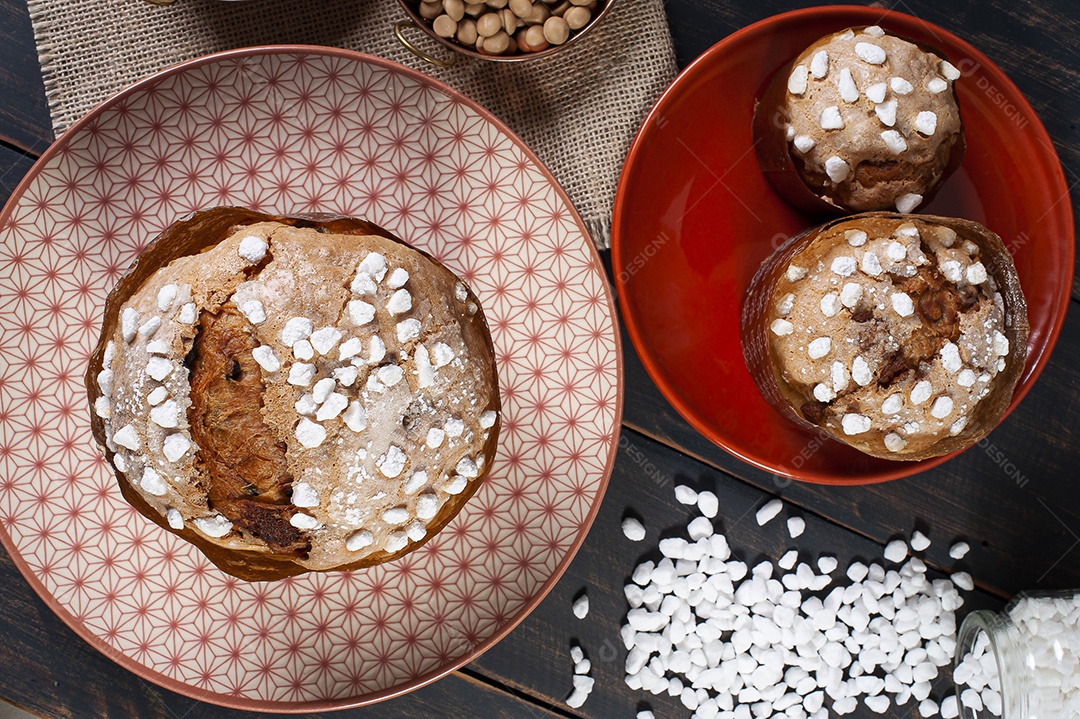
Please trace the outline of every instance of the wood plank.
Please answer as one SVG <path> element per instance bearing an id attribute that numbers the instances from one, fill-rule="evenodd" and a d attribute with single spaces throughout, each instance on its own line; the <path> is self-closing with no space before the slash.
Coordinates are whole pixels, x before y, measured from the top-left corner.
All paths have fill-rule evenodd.
<path id="1" fill-rule="evenodd" d="M 1003 597 L 1035 587 L 1062 588 L 1080 585 L 1080 545 L 1073 547 L 1080 532 L 1080 500 L 1074 473 L 1079 456 L 1074 429 L 1080 425 L 1080 316 L 1073 307 L 1049 365 L 1024 401 L 984 442 L 939 467 L 907 479 L 860 487 L 831 487 L 787 481 L 744 463 L 710 442 L 683 420 L 655 387 L 624 333 L 626 376 L 625 424 L 768 491 L 776 491 L 786 498 L 880 542 L 912 530 L 915 517 L 935 542 L 927 556 L 935 563 L 946 564 L 948 545 L 954 537 L 965 537 L 974 549 L 963 562 L 978 582 Z"/>
<path id="2" fill-rule="evenodd" d="M 217 719 L 265 715 L 228 709 L 182 696 L 142 680 L 91 647 L 59 620 L 38 597 L 17 570 L 7 552 L 0 548 L 0 592 L 4 597 L 0 611 L 0 691 L 5 699 L 28 711 L 44 717 L 100 717 L 142 719 Z M 373 719 L 412 719 L 416 717 L 447 717 L 473 719 L 478 716 L 505 719 L 544 715 L 548 710 L 466 674 L 458 672 L 406 696 L 356 710 L 306 715 L 313 717 L 363 717 Z"/>
<path id="3" fill-rule="evenodd" d="M 627 717 L 647 705 L 655 710 L 657 716 L 684 717 L 690 713 L 674 698 L 630 690 L 625 683 L 623 670 L 626 654 L 618 632 L 628 609 L 622 589 L 638 562 L 658 558 L 656 543 L 660 537 L 684 535 L 686 523 L 694 514 L 674 500 L 673 487 L 682 482 L 699 490 L 710 489 L 720 497 L 721 510 L 714 524 L 725 532 L 736 556 L 753 564 L 765 558 L 777 559 L 791 548 L 799 549 L 804 560 L 828 553 L 839 559 L 838 582 L 847 583 L 842 571 L 855 559 L 881 562 L 882 545 L 822 518 L 789 505 L 785 513 L 764 527 L 757 526 L 753 514 L 772 494 L 738 480 L 630 430 L 623 430 L 615 469 L 602 508 L 582 549 L 553 591 L 515 631 L 470 666 L 486 676 L 512 687 L 527 690 L 554 704 L 563 701 L 571 689 L 572 664 L 568 654 L 571 642 L 579 642 L 591 660 L 596 689 L 578 713 L 591 718 Z M 621 532 L 621 520 L 629 512 L 642 519 L 648 533 L 642 543 L 629 542 Z M 968 594 L 961 615 L 975 608 L 999 608 L 1002 600 L 980 591 Z M 808 528 L 796 541 L 788 537 L 784 520 L 788 512 L 804 516 Z M 584 589 L 590 598 L 590 612 L 584 620 L 574 618 L 571 608 L 573 598 Z M 931 515 L 905 515 L 902 509 L 896 509 L 893 525 L 906 528 Z M 863 706 L 853 717 L 875 717 Z M 934 693 L 943 693 L 947 684 L 943 678 Z"/>
<path id="4" fill-rule="evenodd" d="M 33 157 L 22 152 L 0 145 L 0 208 L 5 204 L 13 191 L 29 170 L 35 161 Z"/>
<path id="5" fill-rule="evenodd" d="M 18 0 L 0 0 L 0 90 L 4 99 L 0 104 L 0 140 L 35 155 L 40 154 L 54 139 L 27 4 Z M 7 164 L 0 160 L 0 168 L 6 169 Z"/>

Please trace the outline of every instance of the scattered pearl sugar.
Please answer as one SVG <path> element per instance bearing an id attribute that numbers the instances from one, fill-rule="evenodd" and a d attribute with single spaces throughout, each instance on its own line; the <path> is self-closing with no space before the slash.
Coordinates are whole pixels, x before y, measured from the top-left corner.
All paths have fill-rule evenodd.
<path id="1" fill-rule="evenodd" d="M 965 542 L 958 542 L 953 544 L 949 551 L 949 555 L 952 559 L 959 560 L 963 558 L 970 550 L 970 546 Z"/>
<path id="2" fill-rule="evenodd" d="M 574 673 L 572 679 L 573 688 L 565 703 L 572 708 L 578 708 L 583 705 L 593 689 L 595 681 L 589 674 L 591 667 L 591 662 L 584 657 L 584 653 L 580 646 L 575 643 L 571 645 L 570 652 L 571 659 L 574 665 Z"/>
<path id="3" fill-rule="evenodd" d="M 291 347 L 301 340 L 308 338 L 313 330 L 313 323 L 309 319 L 302 317 L 294 317 L 287 321 L 280 334 L 279 338 L 284 345 Z"/>
<path id="4" fill-rule="evenodd" d="M 698 493 L 691 488 L 685 485 L 677 485 L 674 491 L 676 500 L 682 504 L 687 505 L 696 505 L 698 497 Z"/>
<path id="5" fill-rule="evenodd" d="M 625 517 L 622 522 L 622 530 L 624 535 L 631 541 L 641 541 L 645 538 L 646 532 L 644 527 L 640 521 L 633 517 Z"/>
<path id="6" fill-rule="evenodd" d="M 184 520 L 182 514 L 175 507 L 168 507 L 166 514 L 166 518 L 169 525 L 172 529 L 179 530 L 184 529 Z"/>
<path id="7" fill-rule="evenodd" d="M 893 540 L 888 543 L 885 548 L 883 554 L 884 558 L 889 561 L 895 563 L 901 563 L 908 555 L 908 549 L 906 543 L 902 540 Z"/>
<path id="8" fill-rule="evenodd" d="M 777 516 L 780 512 L 782 508 L 782 502 L 779 498 L 774 498 L 761 507 L 756 513 L 756 521 L 759 526 L 763 526 Z"/>
<path id="9" fill-rule="evenodd" d="M 925 551 L 932 544 L 928 537 L 919 530 L 915 530 L 912 535 L 910 542 L 911 549 L 918 551 Z"/>
<path id="10" fill-rule="evenodd" d="M 805 529 L 805 520 L 800 517 L 790 517 L 787 521 L 787 527 L 789 535 L 792 539 L 794 539 L 802 535 Z"/>
<path id="11" fill-rule="evenodd" d="M 260 262 L 265 256 L 268 249 L 268 244 L 263 238 L 255 235 L 251 235 L 241 239 L 238 249 L 238 255 L 252 263 Z"/>
<path id="12" fill-rule="evenodd" d="M 719 501 L 717 497 L 713 492 L 707 490 L 699 493 L 697 499 L 697 507 L 704 517 L 711 519 L 715 517 L 718 513 L 719 507 Z"/>
<path id="13" fill-rule="evenodd" d="M 589 603 L 588 596 L 583 593 L 573 601 L 572 610 L 575 617 L 579 619 L 584 619 L 587 615 L 589 611 Z"/>
<path id="14" fill-rule="evenodd" d="M 252 349 L 252 357 L 260 366 L 265 371 L 270 373 L 277 372 L 280 368 L 280 361 L 276 355 L 272 347 L 264 345 Z"/>
<path id="15" fill-rule="evenodd" d="M 914 699 L 928 709 L 939 704 L 929 697 L 940 668 L 948 665 L 955 646 L 955 611 L 963 602 L 952 581 L 928 578 L 926 565 L 916 557 L 893 570 L 854 561 L 846 570 L 851 584 L 833 586 L 829 573 L 837 568 L 835 557 L 820 557 L 818 575 L 810 565 L 783 557 L 778 576 L 773 563 L 765 560 L 748 572 L 746 564 L 734 559 L 722 533 L 692 538 L 670 537 L 660 541 L 661 560 L 639 563 L 623 591 L 630 606 L 621 635 L 626 646 L 626 682 L 631 688 L 678 697 L 697 719 L 763 719 L 785 715 L 787 719 L 823 719 L 856 711 L 861 702 L 870 712 L 885 713 Z"/>

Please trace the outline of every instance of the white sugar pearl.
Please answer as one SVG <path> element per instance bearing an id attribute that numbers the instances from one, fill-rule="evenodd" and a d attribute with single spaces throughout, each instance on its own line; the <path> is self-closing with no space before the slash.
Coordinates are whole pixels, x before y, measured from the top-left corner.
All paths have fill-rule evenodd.
<path id="1" fill-rule="evenodd" d="M 860 247 L 866 244 L 868 238 L 867 233 L 861 230 L 847 230 L 844 234 L 845 240 L 853 247 Z"/>
<path id="2" fill-rule="evenodd" d="M 677 485 L 674 490 L 676 500 L 682 504 L 687 505 L 696 505 L 698 497 L 698 493 L 691 488 L 685 485 Z"/>
<path id="3" fill-rule="evenodd" d="M 589 600 L 587 595 L 583 594 L 573 601 L 572 610 L 575 617 L 579 619 L 584 619 L 587 615 L 589 611 Z"/>
<path id="4" fill-rule="evenodd" d="M 843 159 L 834 155 L 827 158 L 824 163 L 825 171 L 830 180 L 835 183 L 840 183 L 847 179 L 850 174 L 851 168 L 849 164 Z"/>
<path id="5" fill-rule="evenodd" d="M 166 513 L 166 518 L 170 527 L 175 530 L 181 530 L 185 527 L 183 516 L 176 508 L 170 507 Z"/>
<path id="6" fill-rule="evenodd" d="M 637 542 L 643 540 L 646 534 L 645 529 L 641 522 L 637 519 L 633 517 L 625 517 L 622 522 L 622 530 L 627 539 Z"/>
<path id="7" fill-rule="evenodd" d="M 140 450 L 141 444 L 138 434 L 133 425 L 129 424 L 114 432 L 113 440 L 116 444 L 132 451 Z"/>
<path id="8" fill-rule="evenodd" d="M 173 371 L 175 367 L 171 361 L 162 357 L 157 356 L 153 356 L 149 358 L 145 370 L 146 374 L 155 380 L 160 382 L 165 380 Z"/>
<path id="9" fill-rule="evenodd" d="M 828 556 L 823 556 L 818 559 L 818 568 L 820 572 L 825 575 L 829 575 L 836 570 L 838 566 L 838 562 L 834 557 Z"/>
<path id="10" fill-rule="evenodd" d="M 798 560 L 798 554 L 796 550 L 788 550 L 777 562 L 778 566 L 785 570 L 790 570 L 794 567 Z"/>
<path id="11" fill-rule="evenodd" d="M 269 373 L 277 372 L 281 366 L 280 361 L 277 356 L 272 347 L 264 345 L 252 349 L 252 357 L 263 370 Z"/>
<path id="12" fill-rule="evenodd" d="M 933 392 L 933 387 L 929 381 L 923 380 L 916 383 L 909 396 L 911 403 L 915 405 L 920 405 L 929 399 Z"/>
<path id="13" fill-rule="evenodd" d="M 881 408 L 882 413 L 889 415 L 893 415 L 899 412 L 903 406 L 903 396 L 899 393 L 890 394 L 882 403 Z"/>
<path id="14" fill-rule="evenodd" d="M 123 338 L 127 343 L 131 343 L 137 335 L 139 318 L 138 311 L 133 308 L 129 307 L 124 309 L 121 315 L 121 329 Z"/>
<path id="15" fill-rule="evenodd" d="M 927 536 L 920 531 L 917 530 L 913 532 L 910 543 L 911 548 L 916 551 L 925 551 L 931 544 L 931 542 Z"/>
<path id="16" fill-rule="evenodd" d="M 835 130 L 842 129 L 845 125 L 842 117 L 837 106 L 833 105 L 825 108 L 821 114 L 819 123 L 821 128 L 825 130 Z"/>
<path id="17" fill-rule="evenodd" d="M 347 427 L 354 432 L 358 433 L 362 431 L 366 428 L 366 410 L 358 401 L 354 400 L 349 405 L 342 418 Z"/>
<path id="18" fill-rule="evenodd" d="M 973 590 L 974 586 L 971 576 L 966 572 L 957 572 L 952 574 L 950 578 L 957 587 L 964 590 L 969 591 Z"/>
<path id="19" fill-rule="evenodd" d="M 988 277 L 988 274 L 984 265 L 980 262 L 975 262 L 968 267 L 965 274 L 967 281 L 971 284 L 976 285 L 987 281 Z"/>
<path id="20" fill-rule="evenodd" d="M 894 130 L 888 130 L 880 133 L 880 137 L 892 154 L 897 155 L 901 154 L 907 150 L 907 142 L 900 133 Z"/>
<path id="21" fill-rule="evenodd" d="M 154 496 L 163 496 L 167 494 L 168 490 L 168 486 L 158 472 L 150 467 L 146 467 L 140 481 L 140 487 L 145 491 Z"/>
<path id="22" fill-rule="evenodd" d="M 790 321 L 779 318 L 773 321 L 770 326 L 770 330 L 777 336 L 786 336 L 791 334 L 794 330 L 794 326 Z"/>
<path id="23" fill-rule="evenodd" d="M 811 341 L 808 346 L 808 356 L 812 359 L 819 359 L 827 355 L 831 350 L 831 338 L 827 337 L 820 337 Z"/>
<path id="24" fill-rule="evenodd" d="M 806 268 L 795 265 L 790 265 L 786 272 L 786 276 L 789 281 L 795 282 L 805 278 L 808 274 L 808 269 Z"/>
<path id="25" fill-rule="evenodd" d="M 315 448 L 321 445 L 326 437 L 326 429 L 320 425 L 313 422 L 305 417 L 300 420 L 294 432 L 296 438 L 304 448 Z"/>
<path id="26" fill-rule="evenodd" d="M 835 274 L 845 277 L 852 275 L 857 270 L 857 263 L 854 257 L 850 256 L 838 256 L 832 261 L 830 269 Z"/>
<path id="27" fill-rule="evenodd" d="M 327 421 L 335 418 L 344 412 L 349 405 L 349 399 L 344 395 L 337 392 L 332 392 L 326 399 L 318 409 L 315 417 L 317 421 Z"/>
<path id="28" fill-rule="evenodd" d="M 843 68 L 840 72 L 837 84 L 838 90 L 842 98 L 845 102 L 852 103 L 857 101 L 859 97 L 859 92 L 857 87 L 848 68 Z"/>
<path id="29" fill-rule="evenodd" d="M 864 358 L 860 355 L 855 357 L 852 364 L 851 377 L 861 387 L 867 386 L 873 379 L 873 375 L 868 364 Z"/>
<path id="30" fill-rule="evenodd" d="M 1010 346 L 1008 338 L 999 331 L 995 330 L 992 336 L 992 346 L 994 353 L 1000 356 L 1007 356 L 1009 352 Z"/>
<path id="31" fill-rule="evenodd" d="M 381 283 L 387 271 L 387 263 L 385 258 L 382 254 L 375 252 L 369 252 L 357 268 L 357 272 L 365 274 L 372 277 L 376 281 Z"/>
<path id="32" fill-rule="evenodd" d="M 783 505 L 781 499 L 771 499 L 757 511 L 755 516 L 758 525 L 763 526 L 777 516 L 782 509 Z"/>
<path id="33" fill-rule="evenodd" d="M 239 309 L 244 315 L 250 323 L 257 325 L 265 322 L 266 318 L 265 310 L 262 302 L 253 299 L 243 302 Z"/>
<path id="34" fill-rule="evenodd" d="M 948 416 L 952 413 L 954 404 L 952 399 L 947 396 L 941 396 L 936 398 L 931 408 L 930 414 L 935 418 L 942 419 Z"/>
<path id="35" fill-rule="evenodd" d="M 713 534 L 713 526 L 711 521 L 705 517 L 697 517 L 689 523 L 687 528 L 689 537 L 694 541 L 705 538 Z"/>
<path id="36" fill-rule="evenodd" d="M 792 141 L 797 150 L 802 153 L 807 153 L 816 146 L 816 141 L 811 135 L 796 135 Z"/>
<path id="37" fill-rule="evenodd" d="M 174 428 L 179 426 L 181 411 L 178 403 L 173 400 L 169 400 L 158 406 L 151 409 L 149 414 L 152 422 L 162 428 Z"/>
<path id="38" fill-rule="evenodd" d="M 892 77 L 889 81 L 889 86 L 892 91 L 899 95 L 906 95 L 911 93 L 914 89 L 913 85 L 905 79 L 900 77 Z"/>
<path id="39" fill-rule="evenodd" d="M 887 57 L 885 50 L 879 46 L 872 43 L 864 42 L 858 42 L 855 46 L 855 54 L 861 60 L 869 64 L 876 65 L 880 65 L 884 63 Z"/>
<path id="40" fill-rule="evenodd" d="M 901 292 L 891 294 L 890 301 L 893 309 L 900 317 L 908 317 L 914 314 L 914 304 L 910 296 L 907 293 Z"/>
<path id="41" fill-rule="evenodd" d="M 820 50 L 812 57 L 809 67 L 810 74 L 816 79 L 822 79 L 827 75 L 829 63 L 829 58 L 826 50 Z"/>
<path id="42" fill-rule="evenodd" d="M 959 560 L 963 558 L 970 550 L 968 543 L 964 542 L 958 542 L 953 544 L 949 551 L 949 554 L 952 559 Z"/>
<path id="43" fill-rule="evenodd" d="M 315 355 L 314 349 L 311 343 L 306 339 L 302 339 L 293 344 L 292 349 L 294 358 L 298 360 L 305 361 L 313 359 Z"/>
<path id="44" fill-rule="evenodd" d="M 848 282 L 842 287 L 840 295 L 840 300 L 843 306 L 852 309 L 857 305 L 863 294 L 863 289 L 862 285 L 854 282 Z"/>
<path id="45" fill-rule="evenodd" d="M 398 315 L 408 311 L 412 308 L 412 297 L 408 290 L 403 288 L 395 291 L 386 304 L 387 311 L 392 315 Z"/>
<path id="46" fill-rule="evenodd" d="M 427 520 L 433 518 L 437 512 L 438 508 L 438 501 L 437 496 L 431 493 L 424 493 L 417 496 L 416 507 L 416 511 L 417 517 L 423 520 Z"/>
<path id="47" fill-rule="evenodd" d="M 807 88 L 808 76 L 808 68 L 804 65 L 799 65 L 794 68 L 788 79 L 787 88 L 789 93 L 799 96 L 804 94 Z"/>
<path id="48" fill-rule="evenodd" d="M 893 540 L 888 543 L 884 550 L 884 557 L 889 561 L 895 563 L 901 562 L 908 556 L 908 549 L 906 543 L 902 540 Z"/>
<path id="49" fill-rule="evenodd" d="M 191 446 L 191 443 L 187 436 L 181 433 L 174 433 L 165 437 L 163 444 L 163 453 L 169 462 L 174 463 L 181 459 Z"/>
<path id="50" fill-rule="evenodd" d="M 879 276 L 883 271 L 880 261 L 876 253 L 870 252 L 865 252 L 861 260 L 860 269 L 866 274 L 875 277 Z"/>
<path id="51" fill-rule="evenodd" d="M 960 78 L 961 74 L 959 70 L 949 62 L 946 60 L 942 60 L 940 64 L 940 72 L 947 80 L 954 81 Z"/>
<path id="52" fill-rule="evenodd" d="M 353 552 L 358 551 L 373 544 L 374 540 L 373 534 L 367 530 L 360 530 L 350 535 L 346 540 L 346 549 Z"/>
<path id="53" fill-rule="evenodd" d="M 251 235 L 243 238 L 240 242 L 238 248 L 238 255 L 252 263 L 256 263 L 261 261 L 266 255 L 268 248 L 268 243 L 262 237 Z"/>
<path id="54" fill-rule="evenodd" d="M 822 298 L 819 303 L 821 311 L 826 317 L 833 317 L 839 312 L 842 306 L 838 293 L 827 293 Z"/>
<path id="55" fill-rule="evenodd" d="M 215 538 L 219 538 L 223 537 L 232 531 L 233 526 L 230 520 L 219 514 L 209 517 L 202 517 L 196 518 L 192 521 L 200 531 L 210 537 Z"/>
<path id="56" fill-rule="evenodd" d="M 922 111 L 917 114 L 914 124 L 916 131 L 925 136 L 931 136 L 935 133 L 937 124 L 937 115 L 931 111 Z"/>
<path id="57" fill-rule="evenodd" d="M 875 113 L 881 123 L 887 127 L 893 127 L 896 121 L 897 107 L 897 100 L 890 100 L 882 103 L 875 106 Z"/>
<path id="58" fill-rule="evenodd" d="M 717 497 L 713 492 L 707 490 L 699 493 L 697 499 L 697 505 L 704 517 L 711 519 L 717 517 L 719 506 L 719 501 Z"/>
<path id="59" fill-rule="evenodd" d="M 843 416 L 841 422 L 842 429 L 847 436 L 856 435 L 864 433 L 871 428 L 872 422 L 870 418 L 856 413 L 848 413 Z"/>
<path id="60" fill-rule="evenodd" d="M 338 349 L 339 353 L 339 360 L 345 360 L 360 354 L 363 348 L 362 341 L 358 338 L 350 338 L 341 343 Z"/>
<path id="61" fill-rule="evenodd" d="M 325 327 L 313 332 L 310 338 L 311 344 L 315 351 L 322 355 L 326 355 L 336 346 L 342 337 L 342 333 L 334 327 Z"/>
<path id="62" fill-rule="evenodd" d="M 319 497 L 317 492 L 308 482 L 301 482 L 293 485 L 291 499 L 294 506 L 304 508 L 315 507 L 319 505 Z"/>
<path id="63" fill-rule="evenodd" d="M 884 101 L 887 91 L 887 86 L 885 82 L 880 82 L 867 87 L 865 94 L 868 99 L 875 104 L 879 104 Z"/>
<path id="64" fill-rule="evenodd" d="M 396 325 L 396 336 L 399 343 L 404 344 L 419 337 L 421 330 L 421 325 L 420 321 L 414 318 L 409 318 L 404 320 Z"/>
<path id="65" fill-rule="evenodd" d="M 404 452 L 397 446 L 391 445 L 385 454 L 376 462 L 376 466 L 385 477 L 392 479 L 400 475 L 404 468 L 407 458 Z"/>
<path id="66" fill-rule="evenodd" d="M 313 380 L 315 375 L 315 369 L 314 365 L 300 362 L 297 362 L 291 366 L 287 382 L 295 386 L 309 386 Z"/>
<path id="67" fill-rule="evenodd" d="M 154 316 L 141 325 L 138 330 L 138 334 L 148 338 L 154 335 L 161 325 L 161 321 L 160 317 Z"/>
<path id="68" fill-rule="evenodd" d="M 189 325 L 194 324 L 197 318 L 197 308 L 194 302 L 183 304 L 177 316 L 177 320 L 180 324 Z"/>
<path id="69" fill-rule="evenodd" d="M 164 312 L 170 309 L 178 294 L 178 285 L 170 283 L 163 286 L 159 289 L 157 296 L 157 306 L 160 311 Z"/>
<path id="70" fill-rule="evenodd" d="M 393 507 L 382 512 L 381 519 L 387 524 L 393 526 L 400 525 L 407 521 L 410 517 L 408 510 L 402 507 Z"/>
<path id="71" fill-rule="evenodd" d="M 790 517 L 787 521 L 787 526 L 790 538 L 794 539 L 802 535 L 805 529 L 805 520 L 800 517 Z"/>
<path id="72" fill-rule="evenodd" d="M 147 402 L 152 406 L 158 405 L 165 401 L 168 397 L 168 391 L 162 386 L 158 386 L 147 395 Z M 98 398 L 102 400 L 106 398 Z"/>
<path id="73" fill-rule="evenodd" d="M 287 321 L 280 334 L 279 338 L 284 345 L 291 347 L 301 340 L 308 338 L 313 330 L 313 323 L 309 319 L 302 317 L 295 317 Z"/>
<path id="74" fill-rule="evenodd" d="M 895 201 L 895 205 L 898 212 L 903 213 L 909 213 L 913 211 L 920 205 L 923 200 L 923 195 L 916 193 L 907 193 L 897 197 Z"/>
<path id="75" fill-rule="evenodd" d="M 363 300 L 350 300 L 347 304 L 347 312 L 353 325 L 362 326 L 368 324 L 374 319 L 376 312 L 375 306 Z"/>

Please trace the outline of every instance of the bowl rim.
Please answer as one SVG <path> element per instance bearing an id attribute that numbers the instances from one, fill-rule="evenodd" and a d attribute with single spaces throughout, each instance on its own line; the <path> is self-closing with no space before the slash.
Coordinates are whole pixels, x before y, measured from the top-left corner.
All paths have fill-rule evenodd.
<path id="1" fill-rule="evenodd" d="M 459 54 L 487 61 L 510 63 L 525 62 L 532 60 L 551 56 L 568 47 L 572 46 L 582 37 L 590 33 L 594 27 L 606 17 L 616 0 L 597 0 L 600 9 L 585 26 L 574 33 L 561 45 L 552 45 L 543 51 L 528 53 L 518 53 L 511 55 L 493 55 L 485 54 L 474 49 L 470 49 L 447 38 L 443 38 L 435 33 L 430 21 L 423 18 L 412 8 L 409 0 L 398 0 L 399 4 L 416 27 L 429 37 L 445 47 Z"/>
<path id="2" fill-rule="evenodd" d="M 611 252 L 613 266 L 620 267 L 624 261 L 621 237 L 627 204 L 628 177 L 646 141 L 648 129 L 659 122 L 667 104 L 677 98 L 683 86 L 719 56 L 748 37 L 767 34 L 776 24 L 831 17 L 852 26 L 864 21 L 870 24 L 893 21 L 904 26 L 919 22 L 931 33 L 938 34 L 963 51 L 993 77 L 995 86 L 1012 90 L 1011 99 L 1025 115 L 1034 118 L 1030 130 L 1056 161 L 1048 170 L 1057 186 L 1065 190 L 1058 202 L 1075 222 L 1067 181 L 1057 151 L 1041 119 L 1025 96 L 1002 69 L 981 51 L 951 31 L 912 15 L 882 8 L 846 5 L 826 5 L 779 13 L 740 28 L 711 46 L 686 66 L 668 86 L 650 109 L 631 142 L 618 183 L 613 207 Z M 777 476 L 813 484 L 847 486 L 875 484 L 907 477 L 929 470 L 967 451 L 969 447 L 938 457 L 912 462 L 894 461 L 896 466 L 855 478 L 837 477 L 821 472 L 802 472 L 770 462 L 750 449 L 734 446 L 694 413 L 681 399 L 649 351 L 649 345 L 625 302 L 620 302 L 620 312 L 628 336 L 648 374 L 664 397 L 697 432 L 728 453 L 756 468 Z M 1004 421 L 1031 389 L 1047 363 L 1063 327 L 1065 315 L 1072 298 L 1071 289 L 1075 266 L 1075 230 L 1072 230 L 1072 242 L 1063 243 L 1062 272 L 1057 302 L 1052 307 L 1054 319 L 1040 352 L 1026 356 L 1031 373 L 1020 381 L 999 424 Z M 624 296 L 629 289 L 619 273 L 615 273 L 616 296 Z"/>
<path id="3" fill-rule="evenodd" d="M 350 709 L 373 704 L 405 695 L 430 684 L 472 662 L 508 635 L 528 617 L 560 581 L 586 540 L 606 495 L 619 451 L 618 433 L 622 425 L 625 391 L 625 357 L 620 336 L 613 289 L 594 241 L 570 197 L 551 171 L 529 146 L 505 123 L 480 104 L 443 82 L 394 61 L 354 50 L 324 46 L 290 44 L 250 46 L 212 53 L 175 64 L 144 77 L 110 96 L 76 121 L 46 149 L 14 188 L 7 203 L 0 209 L 0 228 L 5 227 L 15 206 L 51 160 L 63 150 L 78 131 L 92 124 L 103 112 L 127 101 L 132 94 L 145 90 L 166 79 L 202 66 L 232 59 L 283 54 L 330 56 L 373 65 L 403 74 L 421 84 L 437 89 L 454 102 L 466 105 L 513 142 L 550 183 L 584 238 L 591 264 L 596 268 L 606 289 L 607 314 L 612 322 L 615 370 L 613 433 L 596 493 L 576 537 L 550 575 L 523 606 L 489 637 L 464 655 L 404 684 L 359 697 L 298 702 L 240 698 L 204 690 L 161 673 L 122 653 L 88 628 L 50 593 L 17 549 L 4 526 L 0 523 L 0 540 L 23 576 L 41 599 L 68 628 L 98 651 L 137 676 L 178 694 L 228 708 L 282 714 L 296 714 Z M 291 577 L 279 581 L 289 583 L 297 578 Z"/>

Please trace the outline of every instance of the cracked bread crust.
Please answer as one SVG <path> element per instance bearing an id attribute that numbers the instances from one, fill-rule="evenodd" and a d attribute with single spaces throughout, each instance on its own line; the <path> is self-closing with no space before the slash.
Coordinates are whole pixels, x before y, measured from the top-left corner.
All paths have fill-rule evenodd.
<path id="1" fill-rule="evenodd" d="M 766 398 L 789 417 L 873 456 L 896 460 L 916 460 L 946 454 L 971 445 L 990 432 L 1006 411 L 1025 363 L 1028 326 L 1025 304 L 1010 256 L 997 236 L 975 223 L 951 218 L 868 212 L 812 229 L 786 243 L 762 265 L 752 283 L 742 312 L 743 341 L 748 367 Z"/>
<path id="2" fill-rule="evenodd" d="M 237 208 L 216 208 L 178 222 L 152 243 L 108 297 L 101 338 L 87 373 L 95 436 L 115 468 L 124 497 L 145 515 L 196 545 L 223 570 L 248 580 L 274 579 L 310 571 L 357 568 L 392 560 L 424 544 L 457 514 L 491 469 L 501 420 L 493 346 L 479 301 L 466 285 L 438 262 L 364 221 L 335 217 L 295 218 L 273 217 Z"/>

